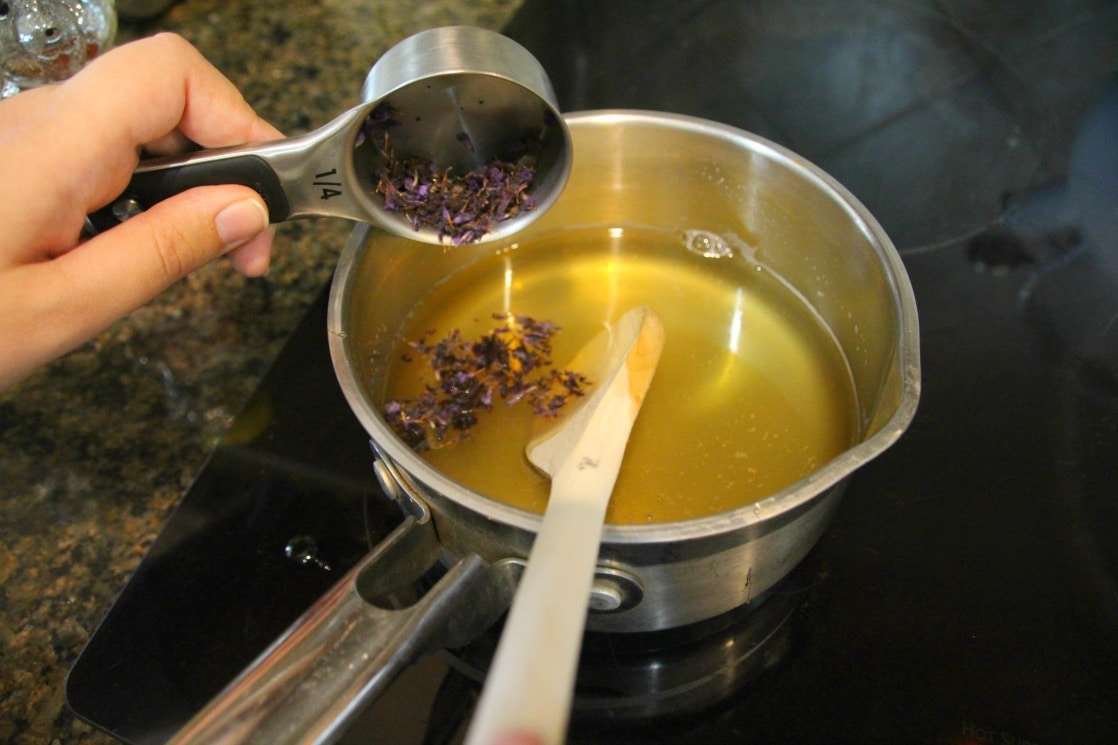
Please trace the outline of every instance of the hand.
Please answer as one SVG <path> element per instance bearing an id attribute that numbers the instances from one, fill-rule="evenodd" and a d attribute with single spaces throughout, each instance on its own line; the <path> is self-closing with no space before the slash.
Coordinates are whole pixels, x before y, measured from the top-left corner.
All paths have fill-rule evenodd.
<path id="1" fill-rule="evenodd" d="M 252 189 L 235 185 L 201 187 L 184 192 L 89 240 L 79 240 L 85 217 L 123 192 L 138 161 L 140 149 L 153 155 L 175 151 L 187 140 L 207 148 L 273 139 L 282 135 L 252 111 L 235 87 L 182 37 L 163 34 L 122 46 L 103 55 L 65 83 L 26 91 L 0 103 L 0 312 L 0 390 L 10 386 L 46 362 L 78 346 L 203 264 L 228 252 L 235 268 L 249 277 L 266 273 L 272 242 L 264 201 Z"/>

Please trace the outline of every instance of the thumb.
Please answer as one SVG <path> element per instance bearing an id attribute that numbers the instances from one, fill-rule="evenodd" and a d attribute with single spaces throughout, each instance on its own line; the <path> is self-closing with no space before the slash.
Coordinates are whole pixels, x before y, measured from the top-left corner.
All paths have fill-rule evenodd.
<path id="1" fill-rule="evenodd" d="M 195 188 L 158 203 L 146 211 L 91 239 L 56 260 L 68 264 L 66 270 L 77 290 L 85 300 L 87 312 L 113 320 L 126 314 L 153 298 L 175 282 L 214 259 L 247 244 L 267 229 L 268 211 L 261 197 L 248 187 L 228 185 Z"/>
<path id="2" fill-rule="evenodd" d="M 29 283 L 34 289 L 34 300 L 26 310 L 34 313 L 34 326 L 42 331 L 35 340 L 42 348 L 28 351 L 41 363 L 71 350 L 150 300 L 184 276 L 225 253 L 240 249 L 253 249 L 259 257 L 262 238 L 265 264 L 269 241 L 267 209 L 261 197 L 248 187 L 228 185 L 200 187 L 181 193 L 91 239 L 53 260 L 23 267 L 39 279 Z"/>

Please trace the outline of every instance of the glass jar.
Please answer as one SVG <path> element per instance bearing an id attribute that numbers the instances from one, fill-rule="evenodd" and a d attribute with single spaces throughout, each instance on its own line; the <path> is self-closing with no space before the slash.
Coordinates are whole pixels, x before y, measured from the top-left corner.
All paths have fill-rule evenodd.
<path id="1" fill-rule="evenodd" d="M 20 90 L 63 80 L 74 74 L 91 59 L 111 46 L 116 33 L 117 19 L 113 0 L 0 0 L 0 80 L 2 84 L 2 98 L 12 95 Z"/>

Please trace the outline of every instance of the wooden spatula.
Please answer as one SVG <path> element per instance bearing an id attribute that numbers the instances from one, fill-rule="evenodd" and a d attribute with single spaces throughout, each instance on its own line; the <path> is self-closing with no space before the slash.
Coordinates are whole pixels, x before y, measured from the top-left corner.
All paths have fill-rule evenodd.
<path id="1" fill-rule="evenodd" d="M 564 741 L 569 718 L 578 659 L 606 509 L 614 487 L 631 429 L 655 372 L 664 342 L 663 322 L 649 307 L 641 306 L 628 311 L 589 342 L 566 367 L 589 375 L 594 386 L 591 393 L 526 447 L 532 464 L 552 477 L 549 500 L 466 739 L 467 745 L 493 745 L 511 736 L 521 741 L 548 745 Z"/>

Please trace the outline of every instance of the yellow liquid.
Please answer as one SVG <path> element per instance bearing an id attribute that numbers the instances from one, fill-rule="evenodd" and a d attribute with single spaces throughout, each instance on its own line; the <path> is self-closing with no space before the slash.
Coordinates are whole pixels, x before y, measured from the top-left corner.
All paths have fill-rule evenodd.
<path id="1" fill-rule="evenodd" d="M 458 328 L 468 340 L 494 328 L 493 313 L 510 313 L 550 321 L 562 327 L 553 339 L 553 364 L 560 368 L 606 324 L 637 304 L 649 304 L 664 320 L 667 340 L 652 385 L 636 421 L 607 515 L 610 523 L 639 524 L 684 520 L 745 506 L 797 481 L 849 447 L 855 438 L 855 399 L 848 369 L 834 339 L 801 298 L 762 267 L 737 257 L 707 258 L 687 250 L 681 236 L 656 230 L 568 230 L 489 257 L 463 269 L 432 290 L 405 323 L 388 373 L 386 398 L 411 398 L 422 389 L 423 361 L 405 363 L 406 343 L 432 329 L 431 342 Z M 431 465 L 465 486 L 494 499 L 540 513 L 545 507 L 550 481 L 533 468 L 523 453 L 538 419 L 526 405 L 497 403 L 491 413 L 482 412 L 468 440 L 422 454 Z"/>

